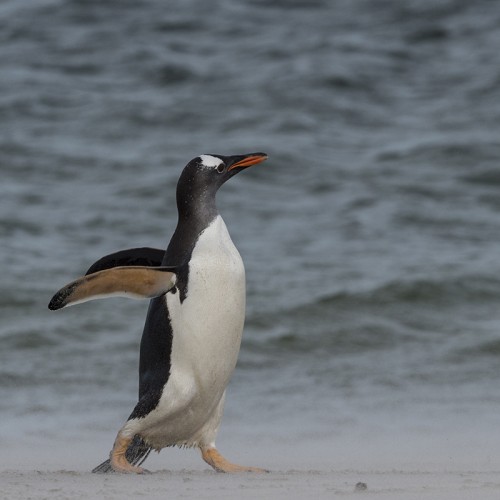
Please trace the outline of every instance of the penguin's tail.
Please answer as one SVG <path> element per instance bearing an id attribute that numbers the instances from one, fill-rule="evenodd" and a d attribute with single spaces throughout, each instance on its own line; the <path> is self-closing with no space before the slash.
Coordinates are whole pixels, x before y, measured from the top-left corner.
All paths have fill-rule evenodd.
<path id="1" fill-rule="evenodd" d="M 144 462 L 151 452 L 152 448 L 145 443 L 138 435 L 136 435 L 126 451 L 126 457 L 129 463 L 135 466 L 140 465 Z M 97 473 L 102 474 L 109 473 L 114 471 L 110 463 L 110 458 L 93 469 L 91 473 Z"/>

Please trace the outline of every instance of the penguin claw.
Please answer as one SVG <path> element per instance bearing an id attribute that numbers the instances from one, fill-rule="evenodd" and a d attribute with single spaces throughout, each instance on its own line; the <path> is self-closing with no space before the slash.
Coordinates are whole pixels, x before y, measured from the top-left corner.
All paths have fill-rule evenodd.
<path id="1" fill-rule="evenodd" d="M 211 466 L 215 471 L 223 473 L 254 472 L 252 473 L 268 473 L 269 471 L 261 468 L 255 467 L 242 466 L 232 463 L 227 460 L 214 448 L 208 448 L 206 449 L 202 449 L 202 456 L 203 460 Z"/>
<path id="2" fill-rule="evenodd" d="M 145 474 L 150 473 L 141 467 L 132 465 L 126 458 L 126 452 L 129 445 L 132 441 L 132 438 L 122 436 L 119 431 L 112 450 L 110 454 L 110 465 L 114 472 L 123 473 L 128 473 Z"/>
<path id="3" fill-rule="evenodd" d="M 129 474 L 133 473 L 140 474 L 146 474 L 151 473 L 141 467 L 134 466 L 124 459 L 125 460 L 117 460 L 111 459 L 111 466 L 114 472 L 119 473 L 124 473 Z"/>

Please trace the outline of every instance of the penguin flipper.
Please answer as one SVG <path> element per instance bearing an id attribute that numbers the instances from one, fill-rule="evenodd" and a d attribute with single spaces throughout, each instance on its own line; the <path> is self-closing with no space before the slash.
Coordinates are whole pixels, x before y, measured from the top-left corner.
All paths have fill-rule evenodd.
<path id="1" fill-rule="evenodd" d="M 132 465 L 137 466 L 141 465 L 146 459 L 149 455 L 152 450 L 137 434 L 128 448 L 126 452 L 126 458 L 128 462 Z M 107 473 L 114 472 L 109 459 L 108 459 L 93 469 L 91 473 Z"/>
<path id="2" fill-rule="evenodd" d="M 104 256 L 98 260 L 86 271 L 85 276 L 96 272 L 111 268 L 125 266 L 141 266 L 154 267 L 161 266 L 163 258 L 166 250 L 147 247 L 142 247 L 123 250 Z"/>
<path id="3" fill-rule="evenodd" d="M 70 283 L 58 291 L 53 297 L 48 306 L 50 310 L 57 310 L 67 306 L 73 305 L 91 300 L 113 296 L 120 296 L 141 299 L 148 299 L 162 295 L 174 287 L 176 280 L 175 268 L 162 266 L 158 267 L 133 266 L 115 267 L 84 276 Z"/>

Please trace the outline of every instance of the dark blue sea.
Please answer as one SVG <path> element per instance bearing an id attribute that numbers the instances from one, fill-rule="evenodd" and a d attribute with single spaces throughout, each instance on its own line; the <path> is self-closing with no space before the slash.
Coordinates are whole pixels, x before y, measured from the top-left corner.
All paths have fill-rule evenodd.
<path id="1" fill-rule="evenodd" d="M 435 0 L 276 0 L 162 1 L 4 0 L 0 5 L 0 220 L 2 278 L 0 283 L 0 468 L 11 467 L 12 454 L 41 468 L 55 464 L 87 471 L 106 458 L 117 431 L 133 409 L 137 396 L 138 349 L 148 302 L 113 299 L 88 303 L 55 313 L 46 308 L 54 291 L 83 273 L 98 257 L 125 248 L 142 246 L 165 247 L 176 225 L 175 184 L 184 164 L 201 153 L 234 154 L 265 150 L 270 160 L 239 175 L 220 191 L 217 205 L 245 262 L 247 275 L 247 319 L 239 363 L 230 386 L 218 443 L 236 461 L 277 468 L 293 468 L 295 462 L 333 469 L 360 462 L 409 461 L 416 456 L 466 462 L 478 460 L 500 467 L 500 65 L 500 5 L 497 1 Z M 151 468 L 204 467 L 194 451 L 166 450 L 149 462 Z"/>

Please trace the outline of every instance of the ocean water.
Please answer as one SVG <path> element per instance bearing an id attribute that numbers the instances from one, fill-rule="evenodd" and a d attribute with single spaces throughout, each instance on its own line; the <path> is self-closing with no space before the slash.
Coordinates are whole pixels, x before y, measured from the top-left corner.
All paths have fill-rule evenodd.
<path id="1" fill-rule="evenodd" d="M 239 175 L 220 191 L 217 205 L 247 266 L 247 320 L 239 363 L 230 386 L 219 440 L 228 447 L 255 446 L 263 459 L 275 453 L 274 466 L 293 466 L 294 456 L 278 452 L 292 446 L 312 463 L 317 453 L 328 467 L 342 467 L 345 455 L 356 461 L 383 448 L 407 458 L 424 442 L 431 456 L 472 453 L 498 467 L 498 433 L 500 357 L 500 5 L 493 1 L 438 0 L 403 1 L 289 0 L 151 1 L 4 0 L 0 6 L 0 221 L 2 276 L 0 283 L 0 448 L 77 449 L 89 444 L 96 457 L 81 464 L 75 456 L 68 467 L 92 468 L 106 456 L 116 432 L 136 402 L 139 341 L 148 303 L 116 299 L 89 303 L 53 314 L 46 308 L 52 294 L 104 254 L 134 246 L 165 247 L 176 225 L 175 186 L 180 171 L 191 158 L 203 153 L 236 154 L 252 151 L 267 151 L 270 160 Z M 175 469 L 177 454 L 162 464 Z"/>

